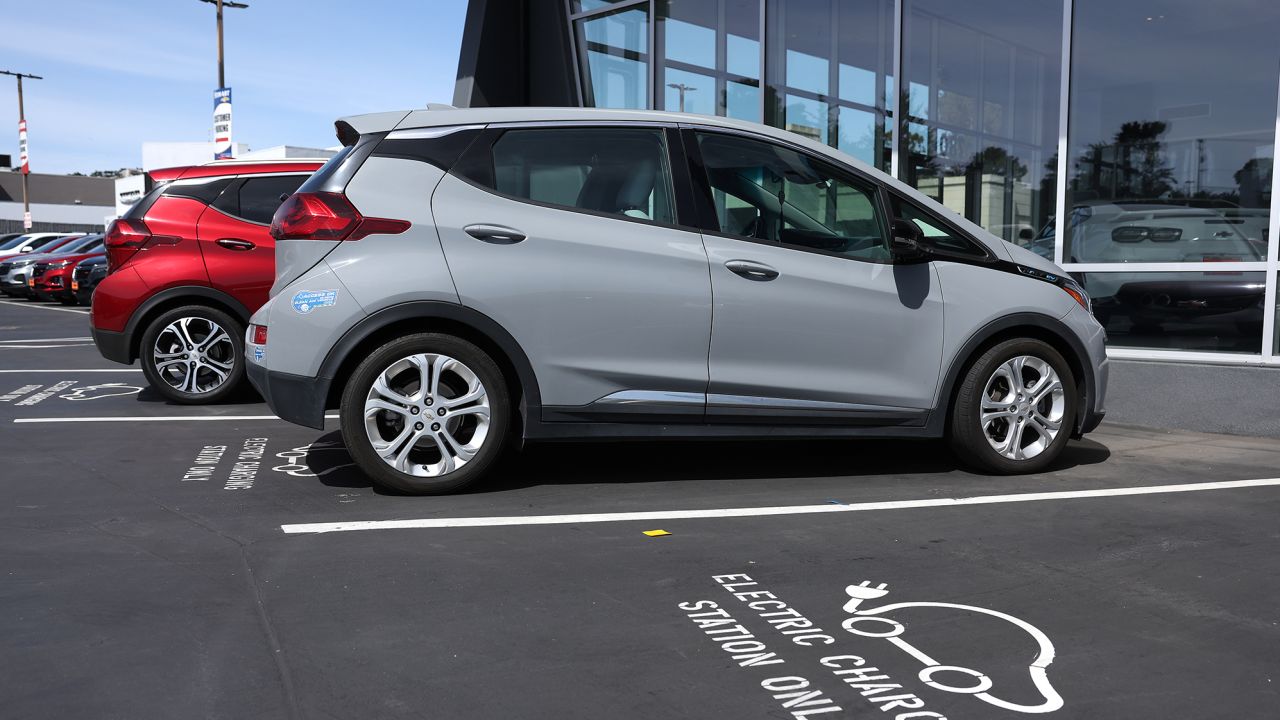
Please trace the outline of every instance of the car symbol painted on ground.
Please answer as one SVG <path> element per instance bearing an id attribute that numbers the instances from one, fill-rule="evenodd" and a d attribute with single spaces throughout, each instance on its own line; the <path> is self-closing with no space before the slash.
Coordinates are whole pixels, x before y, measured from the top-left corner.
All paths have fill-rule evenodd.
<path id="1" fill-rule="evenodd" d="M 847 586 L 846 591 L 850 599 L 844 606 L 844 611 L 853 615 L 843 621 L 842 626 L 846 631 L 859 636 L 885 639 L 926 666 L 918 674 L 919 679 L 930 687 L 947 692 L 971 695 L 989 704 L 1011 711 L 1036 714 L 1052 712 L 1061 708 L 1065 702 L 1048 681 L 1047 669 L 1056 656 L 1054 646 L 1045 633 L 1023 620 L 998 611 L 968 605 L 940 602 L 910 602 L 894 603 L 866 609 L 859 609 L 864 602 L 883 598 L 888 592 L 884 583 L 874 586 L 867 580 L 859 584 Z M 886 615 L 902 609 L 919 607 L 947 608 L 983 614 L 1003 620 L 1023 630 L 1036 641 L 1039 651 L 1029 667 L 1031 680 L 1044 699 L 1039 705 L 1026 705 L 1000 699 L 989 692 L 993 685 L 991 678 L 978 670 L 955 665 L 944 665 L 903 638 L 906 626 Z M 947 684 L 934 677 L 941 674 L 944 678 L 950 674 L 968 675 L 973 681 L 969 684 Z"/>

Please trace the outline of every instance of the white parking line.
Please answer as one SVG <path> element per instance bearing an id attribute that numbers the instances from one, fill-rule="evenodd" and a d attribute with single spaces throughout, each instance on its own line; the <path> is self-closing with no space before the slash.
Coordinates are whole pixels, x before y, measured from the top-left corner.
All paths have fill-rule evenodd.
<path id="1" fill-rule="evenodd" d="M 265 420 L 280 420 L 276 415 L 229 415 L 227 416 L 107 416 L 59 418 L 55 417 L 25 418 L 14 419 L 13 423 L 18 424 L 41 423 L 81 423 L 112 422 L 164 422 L 187 421 L 236 421 Z M 339 415 L 333 414 L 326 414 L 325 419 L 336 419 Z"/>
<path id="2" fill-rule="evenodd" d="M 741 508 L 524 516 L 469 517 L 292 524 L 281 525 L 282 532 L 289 534 L 319 533 L 381 529 L 491 527 L 525 525 L 541 525 L 743 517 L 850 512 L 973 505 L 1190 492 L 1280 485 L 1280 478 L 1185 484 L 967 497 L 859 503 L 843 505 L 832 504 Z"/>
<path id="3" fill-rule="evenodd" d="M 75 313 L 83 315 L 88 315 L 90 311 L 70 308 L 58 307 L 48 305 L 44 305 L 3 300 L 0 303 L 9 305 L 41 309 Z"/>
<path id="4" fill-rule="evenodd" d="M 142 372 L 141 368 L 129 368 L 91 369 L 0 369 L 0 373 L 52 373 L 69 374 L 92 373 L 133 372 Z"/>

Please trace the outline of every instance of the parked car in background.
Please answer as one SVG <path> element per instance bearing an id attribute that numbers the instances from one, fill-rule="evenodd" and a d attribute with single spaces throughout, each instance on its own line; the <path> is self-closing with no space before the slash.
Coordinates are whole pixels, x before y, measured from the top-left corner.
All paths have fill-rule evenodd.
<path id="1" fill-rule="evenodd" d="M 92 256 L 77 263 L 72 274 L 72 290 L 75 294 L 77 303 L 81 305 L 90 305 L 93 292 L 99 282 L 107 276 L 108 266 L 106 256 L 102 256 Z"/>
<path id="2" fill-rule="evenodd" d="M 1264 262 L 1267 256 L 1268 211 L 1237 207 L 1220 202 L 1151 200 L 1081 203 L 1070 214 L 1070 242 L 1066 249 L 1069 262 L 1108 263 L 1119 269 L 1128 263 L 1211 263 Z M 1204 330 L 1219 325 L 1221 334 L 1259 335 L 1264 321 L 1265 283 L 1244 272 L 1228 269 L 1198 273 L 1094 273 L 1076 275 L 1093 299 L 1093 310 L 1100 322 L 1112 332 L 1152 336 L 1160 334 L 1165 326 L 1191 323 Z M 1054 235 L 1051 221 L 1030 249 L 1046 257 L 1052 257 Z"/>
<path id="3" fill-rule="evenodd" d="M 32 267 L 43 260 L 56 255 L 74 252 L 95 242 L 93 237 L 78 234 L 59 237 L 43 245 L 35 252 L 12 256 L 0 261 L 0 290 L 12 297 L 32 297 L 29 281 Z M 96 236 L 98 245 L 101 246 L 101 236 Z"/>
<path id="4" fill-rule="evenodd" d="M 3 252 L 5 247 L 10 244 L 10 242 L 27 233 L 18 232 L 16 233 L 8 233 L 0 234 L 0 252 Z"/>
<path id="5" fill-rule="evenodd" d="M 361 470 L 379 485 L 415 493 L 451 493 L 479 482 L 506 446 L 525 440 L 658 437 L 946 437 L 965 463 L 992 473 L 1044 471 L 1072 437 L 1089 432 L 1101 421 L 1108 374 L 1104 335 L 1082 288 L 1053 263 L 997 238 L 906 185 L 822 143 L 779 129 L 719 117 L 578 108 L 494 108 L 363 115 L 337 122 L 344 149 L 280 207 L 272 222 L 279 257 L 272 297 L 250 320 L 246 356 L 250 378 L 279 417 L 322 429 L 326 407 L 337 401 L 343 441 Z"/>
<path id="6" fill-rule="evenodd" d="M 74 236 L 81 236 L 86 233 L 29 233 L 13 238 L 6 243 L 7 247 L 0 246 L 0 260 L 23 254 L 38 252 L 47 245 L 57 240 Z"/>
<path id="7" fill-rule="evenodd" d="M 244 376 L 243 337 L 248 318 L 266 299 L 274 277 L 275 243 L 267 230 L 273 214 L 284 198 L 297 189 L 324 160 L 286 160 L 278 161 L 233 161 L 150 172 L 155 187 L 109 227 L 105 241 L 109 272 L 94 291 L 91 315 L 92 335 L 103 357 L 127 365 L 138 359 L 149 384 L 168 400 L 181 403 L 205 403 L 222 399 L 235 389 Z"/>
<path id="8" fill-rule="evenodd" d="M 76 300 L 74 292 L 71 287 L 71 278 L 75 265 L 87 258 L 105 256 L 102 235 L 91 235 L 84 238 L 82 242 L 72 244 L 66 251 L 48 255 L 32 265 L 28 285 L 34 299 L 42 301 L 56 301 L 65 304 L 74 304 Z"/>

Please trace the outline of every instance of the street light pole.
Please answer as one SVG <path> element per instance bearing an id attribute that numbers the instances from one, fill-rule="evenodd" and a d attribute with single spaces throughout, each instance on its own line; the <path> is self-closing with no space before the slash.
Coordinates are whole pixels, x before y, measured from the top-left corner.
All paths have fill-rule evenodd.
<path id="1" fill-rule="evenodd" d="M 21 134 L 25 136 L 25 117 L 23 91 L 23 78 L 37 79 L 44 79 L 40 76 L 21 73 L 6 70 L 0 72 L 2 74 L 17 77 L 17 94 Z M 29 230 L 31 226 L 26 222 L 30 215 L 29 189 L 28 184 L 29 162 L 21 168 L 24 214 L 24 229 Z M 24 154 L 28 154 L 23 147 Z"/>
<path id="2" fill-rule="evenodd" d="M 249 7 L 246 3 L 235 2 L 231 0 L 202 0 L 200 1 L 216 6 L 217 45 L 218 51 L 218 88 L 225 88 L 223 28 L 223 8 L 241 9 Z"/>
<path id="3" fill-rule="evenodd" d="M 678 90 L 679 96 L 679 112 L 685 112 L 685 99 L 686 93 L 696 91 L 698 88 L 682 83 L 669 83 L 668 87 Z"/>

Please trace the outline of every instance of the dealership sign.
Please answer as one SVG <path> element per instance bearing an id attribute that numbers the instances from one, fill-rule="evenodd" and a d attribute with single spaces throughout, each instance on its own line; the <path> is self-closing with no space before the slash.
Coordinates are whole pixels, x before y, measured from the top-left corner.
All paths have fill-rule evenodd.
<path id="1" fill-rule="evenodd" d="M 220 88 L 214 92 L 214 106 L 213 121 L 215 152 L 215 160 L 233 158 L 232 129 L 232 95 L 231 88 Z"/>
<path id="2" fill-rule="evenodd" d="M 115 179 L 114 183 L 116 196 L 115 203 L 116 217 L 122 216 L 129 208 L 142 198 L 148 189 L 146 174 L 137 174 Z"/>
<path id="3" fill-rule="evenodd" d="M 19 121 L 19 161 L 21 172 L 25 174 L 29 174 L 29 162 L 27 132 L 27 125 L 25 120 Z"/>

